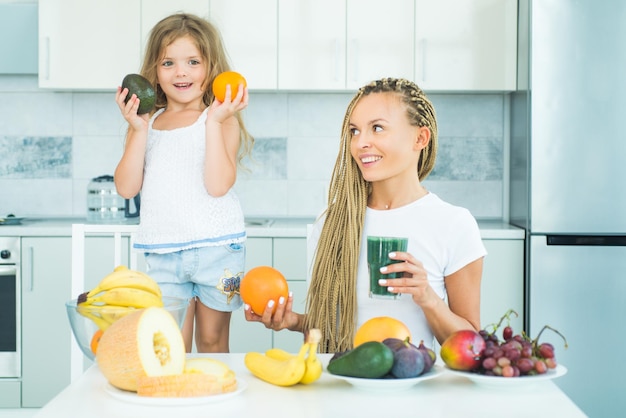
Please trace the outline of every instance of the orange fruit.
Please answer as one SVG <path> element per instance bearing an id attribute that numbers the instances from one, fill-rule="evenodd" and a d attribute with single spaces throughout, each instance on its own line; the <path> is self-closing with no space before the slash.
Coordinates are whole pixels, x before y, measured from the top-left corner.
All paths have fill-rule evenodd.
<path id="1" fill-rule="evenodd" d="M 97 330 L 94 334 L 91 340 L 90 345 L 91 351 L 95 354 L 96 354 L 98 345 L 100 340 L 100 339 L 104 332 L 103 330 Z"/>
<path id="2" fill-rule="evenodd" d="M 404 340 L 408 337 L 411 337 L 410 331 L 404 323 L 391 317 L 382 316 L 380 317 L 375 317 L 368 320 L 357 329 L 354 340 L 354 347 L 369 341 L 376 341 L 381 342 L 388 338 L 396 338 Z"/>
<path id="3" fill-rule="evenodd" d="M 241 280 L 240 285 L 240 294 L 243 302 L 249 305 L 254 313 L 258 315 L 262 315 L 269 301 L 274 300 L 276 304 L 273 308 L 273 312 L 275 312 L 279 299 L 281 296 L 287 299 L 288 295 L 288 285 L 286 279 L 277 269 L 267 266 L 258 266 L 248 271 Z"/>
<path id="4" fill-rule="evenodd" d="M 247 85 L 246 79 L 240 74 L 236 72 L 232 71 L 227 71 L 221 73 L 216 76 L 213 82 L 212 87 L 213 92 L 216 99 L 221 102 L 225 101 L 226 91 L 227 84 L 231 86 L 231 101 L 236 95 L 238 90 L 239 84 L 243 84 L 245 88 Z"/>

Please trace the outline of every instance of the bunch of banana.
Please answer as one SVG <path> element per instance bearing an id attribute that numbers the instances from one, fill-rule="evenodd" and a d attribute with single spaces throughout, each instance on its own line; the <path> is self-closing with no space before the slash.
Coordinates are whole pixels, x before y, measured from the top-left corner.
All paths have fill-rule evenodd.
<path id="1" fill-rule="evenodd" d="M 104 277 L 94 289 L 79 295 L 77 302 L 77 311 L 82 315 L 92 320 L 100 329 L 105 330 L 115 321 L 136 309 L 140 309 L 153 306 L 162 307 L 163 305 L 161 290 L 157 282 L 145 273 L 129 269 L 124 266 L 117 266 L 113 272 Z"/>
<path id="2" fill-rule="evenodd" d="M 308 384 L 313 382 L 320 378 L 323 370 L 323 366 L 316 354 L 321 336 L 319 329 L 311 329 L 308 334 L 306 342 L 302 346 L 297 354 L 291 354 L 281 349 L 275 348 L 267 350 L 264 354 L 256 352 L 250 352 L 245 355 L 244 362 L 249 371 L 257 377 L 269 383 L 279 386 L 292 386 L 299 383 Z"/>

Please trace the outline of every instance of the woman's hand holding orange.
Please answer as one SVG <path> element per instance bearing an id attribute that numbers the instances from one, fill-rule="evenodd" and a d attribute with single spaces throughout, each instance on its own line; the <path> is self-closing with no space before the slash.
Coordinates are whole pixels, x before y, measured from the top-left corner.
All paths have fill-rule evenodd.
<path id="1" fill-rule="evenodd" d="M 298 330 L 301 315 L 292 311 L 293 301 L 293 296 L 291 291 L 286 301 L 281 297 L 278 301 L 270 300 L 267 305 L 262 315 L 258 315 L 253 312 L 249 305 L 245 304 L 244 307 L 244 312 L 246 320 L 252 322 L 260 322 L 264 324 L 266 328 L 271 329 L 276 331 L 284 329 L 288 329 L 294 331 Z"/>

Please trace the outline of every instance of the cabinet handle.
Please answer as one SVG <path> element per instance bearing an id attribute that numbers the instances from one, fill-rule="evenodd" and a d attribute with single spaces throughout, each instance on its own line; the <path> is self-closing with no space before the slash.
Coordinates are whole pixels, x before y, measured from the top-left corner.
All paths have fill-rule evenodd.
<path id="1" fill-rule="evenodd" d="M 340 46 L 340 44 L 339 39 L 335 39 L 334 52 L 334 80 L 338 82 L 340 81 L 339 68 Z"/>
<path id="2" fill-rule="evenodd" d="M 33 247 L 28 247 L 28 266 L 30 275 L 30 279 L 28 285 L 28 291 L 31 292 L 35 290 L 35 250 Z"/>
<path id="3" fill-rule="evenodd" d="M 45 53 L 44 66 L 44 79 L 49 81 L 50 77 L 50 39 L 47 35 L 44 39 L 44 49 Z"/>

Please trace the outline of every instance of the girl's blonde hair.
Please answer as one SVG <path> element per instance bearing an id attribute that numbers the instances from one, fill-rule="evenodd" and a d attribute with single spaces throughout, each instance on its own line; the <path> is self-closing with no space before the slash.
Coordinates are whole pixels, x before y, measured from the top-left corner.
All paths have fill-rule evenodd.
<path id="1" fill-rule="evenodd" d="M 141 73 L 152 85 L 156 93 L 156 105 L 151 115 L 158 110 L 167 106 L 167 98 L 157 82 L 157 67 L 160 63 L 165 53 L 165 49 L 176 40 L 182 37 L 189 36 L 195 43 L 203 58 L 206 69 L 206 78 L 202 85 L 204 89 L 203 104 L 208 107 L 215 99 L 211 86 L 216 76 L 222 72 L 231 70 L 220 33 L 216 26 L 206 20 L 194 15 L 185 13 L 179 13 L 167 17 L 158 22 L 151 30 L 147 44 Z M 236 117 L 239 123 L 241 134 L 241 145 L 239 153 L 239 162 L 252 151 L 254 139 L 246 129 L 241 114 L 237 113 Z"/>
<path id="2" fill-rule="evenodd" d="M 356 283 L 362 230 L 370 187 L 363 177 L 351 154 L 351 140 L 350 119 L 353 110 L 361 97 L 375 93 L 397 94 L 406 107 L 407 117 L 411 125 L 430 128 L 431 136 L 429 143 L 422 151 L 416 169 L 420 180 L 425 179 L 434 167 L 437 150 L 437 125 L 434 107 L 421 89 L 414 83 L 404 79 L 386 78 L 369 83 L 359 90 L 348 106 L 343 123 L 339 152 L 332 174 L 324 223 L 314 259 L 311 284 L 307 295 L 307 313 L 305 319 L 305 330 L 318 327 L 322 332 L 322 340 L 320 350 L 324 352 L 340 352 L 352 349 L 356 324 Z"/>

